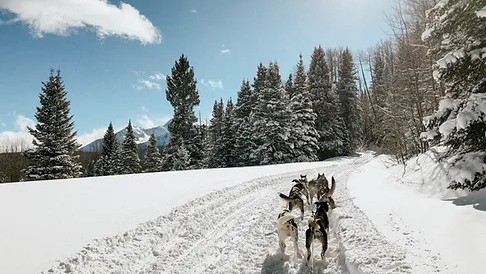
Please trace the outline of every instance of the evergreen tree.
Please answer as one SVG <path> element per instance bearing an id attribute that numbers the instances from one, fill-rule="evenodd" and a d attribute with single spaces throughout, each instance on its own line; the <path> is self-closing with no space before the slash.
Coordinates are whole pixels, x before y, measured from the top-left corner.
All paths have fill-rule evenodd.
<path id="1" fill-rule="evenodd" d="M 295 92 L 294 86 L 294 82 L 292 74 L 289 74 L 288 80 L 286 82 L 284 88 L 286 90 L 288 98 L 292 98 L 294 96 Z"/>
<path id="2" fill-rule="evenodd" d="M 356 150 L 362 141 L 362 126 L 361 111 L 358 98 L 358 90 L 356 86 L 356 72 L 353 61 L 353 57 L 347 47 L 341 54 L 341 62 L 339 68 L 339 79 L 337 89 L 341 105 L 341 112 L 343 117 L 347 132 L 350 138 L 350 147 L 352 151 Z"/>
<path id="3" fill-rule="evenodd" d="M 234 107 L 233 103 L 231 99 L 229 99 L 226 106 L 223 118 L 222 131 L 222 141 L 221 139 L 222 147 L 222 161 L 224 167 L 232 167 L 236 166 L 236 152 L 235 148 L 236 136 L 236 130 L 234 112 Z"/>
<path id="4" fill-rule="evenodd" d="M 137 173 L 141 172 L 141 168 L 140 161 L 138 154 L 138 149 L 137 145 L 135 141 L 135 137 L 130 120 L 126 129 L 126 133 L 124 141 L 123 141 L 121 154 L 123 161 L 123 169 L 122 173 L 127 174 Z"/>
<path id="5" fill-rule="evenodd" d="M 257 163 L 250 161 L 250 155 L 256 146 L 252 137 L 252 132 L 253 128 L 251 122 L 252 111 L 254 107 L 252 104 L 252 91 L 248 81 L 243 81 L 237 96 L 237 100 L 234 111 L 236 141 L 235 142 L 235 161 L 237 166 L 245 166 Z"/>
<path id="6" fill-rule="evenodd" d="M 102 149 L 100 158 L 96 162 L 94 166 L 94 171 L 95 175 L 99 176 L 112 175 L 122 174 L 122 163 L 120 146 L 115 134 L 112 123 L 110 123 L 104 135 L 102 142 Z"/>
<path id="7" fill-rule="evenodd" d="M 317 152 L 319 149 L 317 142 L 319 136 L 315 128 L 316 115 L 313 110 L 306 74 L 303 62 L 302 55 L 300 55 L 299 63 L 297 64 L 294 83 L 293 84 L 293 95 L 290 100 L 290 106 L 292 117 L 292 135 L 294 146 L 294 159 L 298 161 L 313 161 L 317 160 Z"/>
<path id="8" fill-rule="evenodd" d="M 150 137 L 148 146 L 144 161 L 144 171 L 147 172 L 157 172 L 162 171 L 162 157 L 160 153 L 159 149 L 157 146 L 157 140 L 154 134 L 153 133 Z"/>
<path id="9" fill-rule="evenodd" d="M 372 90 L 372 102 L 369 102 L 371 109 L 374 104 L 373 113 L 374 113 L 373 118 L 374 123 L 375 124 L 371 125 L 372 130 L 373 142 L 380 146 L 385 138 L 385 131 L 384 118 L 386 114 L 386 109 L 387 93 L 386 89 L 385 80 L 386 75 L 384 58 L 379 50 L 376 51 L 373 66 L 373 79 L 371 88 Z"/>
<path id="10" fill-rule="evenodd" d="M 486 99 L 486 6 L 484 0 L 450 0 L 448 1 L 441 1 L 428 13 L 428 17 L 431 21 L 422 37 L 432 44 L 432 53 L 439 58 L 435 67 L 434 76 L 445 88 L 445 95 L 440 104 L 438 112 L 426 119 L 429 131 L 423 136 L 447 146 L 444 157 L 453 180 L 449 188 L 466 188 L 472 190 L 477 190 L 486 187 L 486 111 L 485 103 Z M 468 175 L 461 171 L 468 170 Z"/>
<path id="11" fill-rule="evenodd" d="M 315 121 L 315 127 L 319 135 L 318 144 L 319 148 L 318 155 L 319 159 L 323 160 L 327 158 L 341 155 L 345 155 L 349 153 L 349 138 L 345 129 L 344 121 L 341 115 L 341 106 L 335 89 L 331 83 L 330 71 L 326 61 L 324 50 L 320 47 L 314 48 L 308 73 L 308 83 L 311 96 L 313 109 L 317 117 Z"/>
<path id="12" fill-rule="evenodd" d="M 281 82 L 278 63 L 270 63 L 267 72 L 264 89 L 258 93 L 258 99 L 253 118 L 254 131 L 256 150 L 250 155 L 250 159 L 256 160 L 260 164 L 272 164 L 283 163 L 292 161 L 293 145 L 290 138 L 290 112 L 288 106 L 289 101 Z"/>
<path id="13" fill-rule="evenodd" d="M 256 105 L 257 105 L 260 94 L 265 88 L 267 84 L 268 69 L 261 63 L 260 63 L 257 68 L 257 73 L 252 85 L 253 90 L 251 93 L 251 97 L 250 104 L 254 109 Z"/>
<path id="14" fill-rule="evenodd" d="M 39 97 L 41 106 L 37 108 L 36 115 L 37 123 L 34 128 L 29 128 L 29 132 L 34 138 L 33 144 L 35 148 L 25 154 L 31 160 L 31 164 L 24 172 L 24 180 L 37 180 L 60 179 L 79 177 L 81 174 L 81 167 L 77 161 L 78 157 L 74 155 L 79 146 L 75 138 L 74 125 L 70 111 L 70 103 L 66 98 L 67 92 L 64 86 L 59 69 L 55 75 L 51 69 L 51 73 L 46 83 L 43 82 L 42 92 Z"/>
<path id="15" fill-rule="evenodd" d="M 207 163 L 209 167 L 214 168 L 223 167 L 223 154 L 222 156 L 223 148 L 222 138 L 223 134 L 223 122 L 224 108 L 222 98 L 219 102 L 215 101 L 208 131 L 208 147 L 207 145 L 208 152 L 207 156 L 208 158 Z"/>
<path id="16" fill-rule="evenodd" d="M 190 158 L 190 154 L 186 147 L 184 143 L 181 143 L 174 155 L 173 170 L 185 170 L 189 169 L 191 160 Z"/>
<path id="17" fill-rule="evenodd" d="M 188 166 L 183 169 L 196 168 L 202 166 L 203 148 L 202 140 L 198 136 L 198 132 L 196 124 L 197 119 L 194 113 L 194 107 L 199 105 L 200 101 L 198 92 L 196 88 L 196 82 L 193 69 L 190 65 L 188 60 L 183 54 L 172 68 L 172 74 L 167 77 L 167 84 L 166 95 L 167 99 L 174 108 L 174 115 L 168 127 L 169 131 L 171 135 L 171 139 L 167 151 L 167 159 L 166 166 L 171 169 L 174 169 L 175 157 L 181 156 L 185 156 L 185 152 L 189 153 L 189 159 Z M 186 163 L 185 158 L 178 161 L 178 168 L 184 163 Z M 178 153 L 183 146 L 186 151 Z"/>

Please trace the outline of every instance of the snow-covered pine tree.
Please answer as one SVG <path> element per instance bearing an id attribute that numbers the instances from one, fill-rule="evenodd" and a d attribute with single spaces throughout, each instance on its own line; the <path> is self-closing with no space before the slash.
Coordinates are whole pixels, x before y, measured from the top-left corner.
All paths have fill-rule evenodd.
<path id="1" fill-rule="evenodd" d="M 178 147 L 178 150 L 175 152 L 173 166 L 173 170 L 185 170 L 189 169 L 191 160 L 189 152 L 186 148 L 185 144 L 181 143 Z"/>
<path id="2" fill-rule="evenodd" d="M 237 100 L 234 111 L 236 141 L 235 142 L 235 148 L 236 166 L 246 166 L 251 165 L 256 163 L 250 161 L 250 155 L 256 147 L 251 135 L 252 129 L 252 125 L 250 122 L 250 118 L 254 105 L 252 105 L 252 92 L 251 87 L 249 81 L 243 81 L 239 91 L 237 95 Z"/>
<path id="3" fill-rule="evenodd" d="M 285 91 L 286 89 L 287 94 L 290 99 L 294 96 L 295 91 L 294 90 L 294 82 L 292 74 L 289 74 L 288 80 L 286 82 L 284 86 Z"/>
<path id="4" fill-rule="evenodd" d="M 161 156 L 159 148 L 157 146 L 157 140 L 155 136 L 156 135 L 152 133 L 149 140 L 149 144 L 147 150 L 144 161 L 144 172 L 157 172 L 162 171 L 162 156 Z"/>
<path id="5" fill-rule="evenodd" d="M 439 111 L 425 119 L 429 131 L 422 136 L 446 146 L 444 158 L 453 181 L 449 188 L 465 188 L 471 190 L 478 190 L 486 187 L 486 24 L 486 4 L 484 0 L 441 0 L 435 7 L 428 11 L 429 25 L 421 37 L 432 44 L 431 53 L 440 58 L 437 62 L 434 73 L 435 78 L 445 86 L 446 94 L 440 103 Z"/>
<path id="6" fill-rule="evenodd" d="M 351 151 L 355 151 L 361 144 L 362 140 L 362 124 L 361 111 L 358 96 L 358 90 L 356 84 L 356 70 L 353 61 L 352 54 L 347 47 L 341 54 L 341 62 L 339 68 L 339 78 L 337 87 L 337 91 L 341 105 L 341 112 L 343 117 L 347 132 L 350 138 L 350 145 Z"/>
<path id="7" fill-rule="evenodd" d="M 234 112 L 234 107 L 233 103 L 230 98 L 227 102 L 226 107 L 224 112 L 222 128 L 222 161 L 224 167 L 236 167 L 236 154 L 235 150 L 236 134 L 236 130 Z"/>
<path id="8" fill-rule="evenodd" d="M 250 158 L 257 159 L 259 164 L 273 164 L 291 162 L 293 153 L 293 145 L 290 139 L 290 112 L 288 106 L 289 100 L 282 85 L 281 78 L 279 71 L 279 67 L 277 63 L 270 63 L 267 72 L 264 89 L 258 93 L 258 99 L 256 107 L 252 116 L 253 120 L 256 149 Z"/>
<path id="9" fill-rule="evenodd" d="M 223 145 L 222 141 L 223 131 L 223 125 L 224 107 L 222 99 L 219 102 L 215 100 L 213 107 L 212 118 L 211 118 L 208 130 L 208 143 L 207 147 L 208 151 L 207 155 L 208 159 L 206 160 L 208 167 L 213 168 L 224 167 L 223 160 Z"/>
<path id="10" fill-rule="evenodd" d="M 27 181 L 36 180 L 61 179 L 79 177 L 81 174 L 81 165 L 77 162 L 78 156 L 73 155 L 79 147 L 75 138 L 74 125 L 70 111 L 70 102 L 66 98 L 67 92 L 63 83 L 59 69 L 55 75 L 52 69 L 47 82 L 43 84 L 41 95 L 39 95 L 41 107 L 37 107 L 36 115 L 37 123 L 34 128 L 29 128 L 29 132 L 34 138 L 33 142 L 34 148 L 26 153 L 31 162 L 30 166 L 23 171 L 23 179 Z"/>
<path id="11" fill-rule="evenodd" d="M 135 137 L 131 123 L 130 120 L 126 129 L 126 133 L 125 138 L 122 144 L 122 149 L 121 154 L 123 162 L 123 167 L 122 174 L 128 174 L 137 173 L 141 172 L 141 166 L 139 157 L 138 153 L 138 149 L 137 145 L 135 141 Z"/>
<path id="12" fill-rule="evenodd" d="M 303 62 L 302 55 L 300 55 L 298 65 L 297 63 L 293 84 L 291 88 L 292 92 L 292 96 L 290 99 L 290 109 L 292 117 L 291 126 L 291 138 L 294 145 L 294 157 L 293 161 L 314 161 L 318 159 L 317 154 L 319 147 L 317 143 L 319 136 L 315 127 L 315 121 L 317 117 L 312 108 L 311 96 L 309 90 L 306 73 Z"/>
<path id="13" fill-rule="evenodd" d="M 380 47 L 378 47 L 374 55 L 374 60 L 372 68 L 372 83 L 371 87 L 372 93 L 372 102 L 368 102 L 375 107 L 373 107 L 373 123 L 371 126 L 372 131 L 373 141 L 376 145 L 381 146 L 385 137 L 385 131 L 384 118 L 386 114 L 386 106 L 387 94 L 385 80 L 386 75 L 385 66 L 385 61 Z"/>
<path id="14" fill-rule="evenodd" d="M 250 106 L 252 106 L 253 111 L 258 102 L 259 95 L 265 88 L 267 84 L 268 68 L 266 67 L 261 63 L 257 66 L 257 73 L 252 85 L 253 90 L 252 90 L 250 99 L 251 103 Z"/>
<path id="15" fill-rule="evenodd" d="M 102 146 L 101 155 L 94 165 L 94 171 L 95 175 L 99 176 L 112 175 L 122 174 L 122 168 L 123 168 L 121 156 L 121 151 L 120 146 L 115 134 L 111 121 L 104 135 L 102 142 Z"/>
<path id="16" fill-rule="evenodd" d="M 200 101 L 198 92 L 196 88 L 196 82 L 193 69 L 190 65 L 188 60 L 183 54 L 172 68 L 172 74 L 167 77 L 166 99 L 170 102 L 174 109 L 174 115 L 168 127 L 171 137 L 167 150 L 167 160 L 165 164 L 169 169 L 174 169 L 173 165 L 176 160 L 174 157 L 185 155 L 185 152 L 176 153 L 183 145 L 185 150 L 189 153 L 189 166 L 184 168 L 197 168 L 202 165 L 203 149 L 202 141 L 198 136 L 198 132 L 196 124 L 197 119 L 194 113 L 194 107 L 199 105 Z M 178 163 L 178 167 L 181 167 L 181 164 L 186 163 L 185 159 L 181 159 Z"/>
<path id="17" fill-rule="evenodd" d="M 330 71 L 326 61 L 324 50 L 320 47 L 314 48 L 308 73 L 308 80 L 309 90 L 311 95 L 314 112 L 317 116 L 315 123 L 316 129 L 319 135 L 318 144 L 319 147 L 318 156 L 320 160 L 336 156 L 348 154 L 350 152 L 349 145 L 349 138 L 345 129 L 344 121 L 341 115 L 341 107 L 339 99 L 336 92 L 331 83 Z"/>

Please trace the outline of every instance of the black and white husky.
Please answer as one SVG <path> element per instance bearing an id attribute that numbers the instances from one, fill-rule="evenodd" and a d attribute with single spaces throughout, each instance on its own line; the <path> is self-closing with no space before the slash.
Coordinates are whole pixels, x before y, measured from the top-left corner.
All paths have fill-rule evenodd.
<path id="1" fill-rule="evenodd" d="M 317 197 L 319 202 L 326 201 L 328 202 L 330 208 L 333 209 L 336 207 L 335 202 L 332 196 L 334 194 L 336 187 L 336 182 L 334 178 L 333 176 L 331 180 L 331 185 L 329 188 L 329 184 L 326 178 L 324 177 L 324 179 L 318 185 Z M 325 175 L 323 173 L 322 176 L 324 176 Z"/>
<path id="2" fill-rule="evenodd" d="M 329 207 L 327 202 L 316 202 L 316 212 L 309 219 L 309 226 L 306 232 L 306 250 L 307 248 L 306 261 L 308 262 L 312 255 L 312 245 L 315 240 L 317 240 L 321 243 L 322 249 L 321 254 L 321 258 L 323 259 L 328 246 L 329 224 L 329 220 L 327 214 Z"/>
<path id="3" fill-rule="evenodd" d="M 288 208 L 291 212 L 296 206 L 300 209 L 301 215 L 301 219 L 303 218 L 304 214 L 304 203 L 302 197 L 307 197 L 307 190 L 305 186 L 302 182 L 298 182 L 300 181 L 296 179 L 292 182 L 297 182 L 291 189 L 288 196 L 284 194 L 280 193 L 279 194 L 280 197 L 285 200 L 288 201 Z"/>
<path id="4" fill-rule="evenodd" d="M 286 242 L 287 238 L 291 238 L 294 248 L 294 253 L 299 259 L 303 257 L 302 256 L 298 247 L 298 229 L 297 224 L 295 221 L 296 216 L 294 216 L 292 210 L 285 209 L 278 215 L 277 224 L 277 232 L 279 240 L 279 244 L 280 248 L 282 254 L 285 254 Z"/>

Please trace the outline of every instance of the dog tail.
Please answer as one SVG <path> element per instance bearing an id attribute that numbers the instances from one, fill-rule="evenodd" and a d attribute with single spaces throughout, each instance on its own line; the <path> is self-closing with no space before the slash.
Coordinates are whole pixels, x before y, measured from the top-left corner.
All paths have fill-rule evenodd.
<path id="1" fill-rule="evenodd" d="M 279 193 L 279 197 L 285 200 L 291 201 L 295 199 L 292 197 L 292 198 L 282 193 Z"/>
<path id="2" fill-rule="evenodd" d="M 268 232 L 263 235 L 268 236 L 269 236 L 275 233 L 277 233 L 277 229 L 274 230 L 270 232 Z"/>
<path id="3" fill-rule="evenodd" d="M 284 194 L 280 193 L 279 194 L 280 198 L 281 198 L 288 201 L 292 201 L 296 200 L 301 199 L 300 197 L 296 196 L 290 196 L 290 197 Z"/>
<path id="4" fill-rule="evenodd" d="M 334 177 L 332 177 L 331 187 L 326 196 L 329 197 L 331 197 L 333 194 L 336 188 L 336 183 Z"/>
<path id="5" fill-rule="evenodd" d="M 295 219 L 295 216 L 293 215 L 286 215 L 284 216 L 283 216 L 277 220 L 277 227 L 281 227 L 282 226 L 287 222 L 293 219 Z"/>

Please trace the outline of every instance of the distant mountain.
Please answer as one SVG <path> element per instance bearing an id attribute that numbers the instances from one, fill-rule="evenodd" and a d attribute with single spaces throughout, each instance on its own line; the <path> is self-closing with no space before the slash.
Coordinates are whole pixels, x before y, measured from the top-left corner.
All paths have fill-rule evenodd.
<path id="1" fill-rule="evenodd" d="M 135 134 L 135 142 L 138 144 L 144 149 L 148 146 L 148 142 L 151 134 L 154 133 L 157 140 L 157 145 L 159 146 L 164 145 L 168 143 L 170 138 L 170 134 L 168 130 L 168 121 L 165 125 L 147 129 L 144 129 L 140 127 L 133 126 L 134 136 Z M 102 137 L 80 148 L 81 151 L 86 152 L 92 152 L 101 150 L 102 144 Z M 125 138 L 126 134 L 126 127 L 124 129 L 115 133 L 116 137 L 121 144 Z"/>

